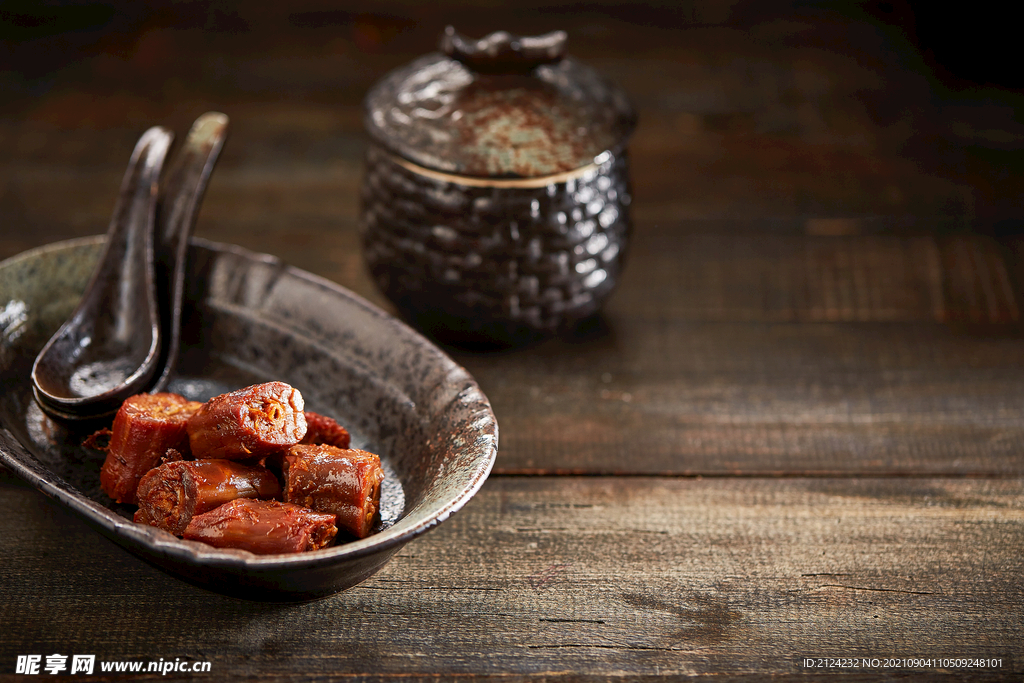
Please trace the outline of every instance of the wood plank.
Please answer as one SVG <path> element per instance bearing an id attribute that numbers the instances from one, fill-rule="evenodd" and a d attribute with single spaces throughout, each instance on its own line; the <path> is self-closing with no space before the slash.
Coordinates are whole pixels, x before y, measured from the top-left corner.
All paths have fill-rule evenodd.
<path id="1" fill-rule="evenodd" d="M 1024 411 L 1017 398 L 1024 383 L 1024 341 L 1014 336 L 982 336 L 940 325 L 691 323 L 663 320 L 643 325 L 612 306 L 606 319 L 607 329 L 589 339 L 553 341 L 530 349 L 502 354 L 455 354 L 480 383 L 494 406 L 502 432 L 498 472 L 561 472 L 733 474 L 935 473 L 1018 474 L 1024 471 Z"/>
<path id="2" fill-rule="evenodd" d="M 748 226 L 739 228 L 713 221 L 695 221 L 666 225 L 638 225 L 630 262 L 644 265 L 627 269 L 615 300 L 618 308 L 638 317 L 695 321 L 719 320 L 765 322 L 947 322 L 1017 325 L 1020 319 L 1018 297 L 1010 273 L 1019 267 L 1018 260 L 1005 252 L 993 238 L 971 234 L 939 235 L 927 232 L 911 235 L 875 234 L 830 235 L 776 233 Z"/>
<path id="3" fill-rule="evenodd" d="M 1003 657 L 1002 677 L 1024 672 L 1024 592 L 1019 578 L 1024 568 L 1024 480 L 933 478 L 881 479 L 492 478 L 468 506 L 436 530 L 408 545 L 382 573 L 348 592 L 307 604 L 264 604 L 221 597 L 174 580 L 122 552 L 32 490 L 7 478 L 0 486 L 0 507 L 5 619 L 0 659 L 9 673 L 17 654 L 90 653 L 101 659 L 196 659 L 212 661 L 214 675 L 268 679 L 306 674 L 329 678 L 353 675 L 507 675 L 541 678 L 571 673 L 602 677 L 797 673 L 802 656 L 891 657 Z M 965 681 L 979 672 L 958 671 Z"/>

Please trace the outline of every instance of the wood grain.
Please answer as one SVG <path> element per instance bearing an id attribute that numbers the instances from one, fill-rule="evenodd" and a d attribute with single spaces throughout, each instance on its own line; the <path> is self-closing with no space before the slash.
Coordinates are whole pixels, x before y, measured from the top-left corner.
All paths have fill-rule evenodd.
<path id="1" fill-rule="evenodd" d="M 638 230 L 632 264 L 599 322 L 579 335 L 506 354 L 455 354 L 477 378 L 494 404 L 503 432 L 499 472 L 625 472 L 706 474 L 969 473 L 1002 475 L 1022 472 L 1022 413 L 1017 409 L 1024 349 L 1017 320 L 1017 294 L 1008 274 L 1021 269 L 993 239 L 976 236 L 957 237 L 868 235 L 829 237 L 746 231 L 732 235 L 693 223 Z"/>
<path id="2" fill-rule="evenodd" d="M 1022 670 L 1021 545 L 1024 541 L 1024 480 L 900 479 L 806 479 L 540 478 L 494 477 L 461 513 L 401 551 L 382 573 L 350 591 L 310 604 L 263 604 L 216 596 L 168 577 L 119 550 L 25 486 L 9 481 L 2 483 L 3 553 L 0 562 L 6 606 L 2 659 L 6 668 L 18 653 L 94 653 L 100 659 L 200 659 L 212 661 L 215 675 L 269 678 L 289 675 L 497 675 L 513 670 L 523 675 L 653 676 L 796 673 L 802 656 L 888 657 L 985 656 L 1005 658 L 1004 675 Z"/>
<path id="3" fill-rule="evenodd" d="M 1017 337 L 975 336 L 936 325 L 832 325 L 697 323 L 664 320 L 648 327 L 608 314 L 609 334 L 578 343 L 556 342 L 510 356 L 456 356 L 473 373 L 493 403 L 502 429 L 499 471 L 733 474 L 923 473 L 1004 474 L 1021 473 L 1022 416 L 1018 402 L 1024 346 Z"/>

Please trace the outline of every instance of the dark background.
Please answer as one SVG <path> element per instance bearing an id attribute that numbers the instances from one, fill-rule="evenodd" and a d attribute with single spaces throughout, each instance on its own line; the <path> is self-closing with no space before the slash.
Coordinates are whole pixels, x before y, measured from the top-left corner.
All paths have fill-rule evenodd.
<path id="1" fill-rule="evenodd" d="M 181 129 L 205 107 L 245 116 L 244 106 L 300 102 L 319 112 L 332 110 L 359 145 L 359 105 L 368 88 L 388 70 L 434 48 L 446 23 L 473 37 L 501 28 L 530 35 L 564 27 L 570 34 L 570 51 L 618 79 L 635 99 L 642 118 L 638 145 L 664 124 L 712 135 L 718 148 L 712 160 L 676 153 L 649 170 L 662 183 L 673 174 L 684 197 L 691 189 L 696 203 L 718 192 L 719 203 L 694 209 L 697 217 L 734 213 L 739 203 L 771 218 L 882 215 L 891 226 L 929 218 L 955 227 L 987 232 L 1017 232 L 1021 225 L 1022 72 L 1013 49 L 1012 26 L 990 2 L 952 13 L 926 2 L 756 2 L 741 0 L 701 0 L 685 3 L 571 2 L 481 2 L 389 0 L 375 3 L 201 1 L 180 3 L 9 0 L 0 5 L 0 116 L 21 126 L 139 130 L 158 122 Z M 778 180 L 780 171 L 806 180 L 824 173 L 842 176 L 842 202 L 813 187 L 796 188 L 796 206 L 773 206 L 770 186 L 747 198 L 746 189 L 768 173 Z M 675 71 L 651 87 L 650 70 Z M 724 189 L 700 186 L 709 176 L 725 182 Z M 336 136 L 318 145 L 323 153 L 339 141 Z M 697 165 L 700 177 L 689 178 L 687 170 Z"/>
<path id="2" fill-rule="evenodd" d="M 290 29 L 307 29 L 315 44 L 329 34 L 342 39 L 351 38 L 362 49 L 373 51 L 401 33 L 422 40 L 423 29 L 458 18 L 475 25 L 485 22 L 490 9 L 503 3 L 372 3 L 374 9 L 366 9 L 366 3 L 287 2 L 288 10 L 265 12 L 259 4 L 211 0 L 180 3 L 9 0 L 0 4 L 5 66 L 20 74 L 23 86 L 44 85 L 61 69 L 83 59 L 104 53 L 123 54 L 132 49 L 133 38 L 152 30 L 203 31 L 215 36 L 251 34 L 266 39 L 266 33 Z M 763 2 L 735 0 L 714 2 L 629 3 L 625 2 L 516 4 L 538 16 L 532 19 L 521 17 L 519 30 L 570 14 L 581 16 L 601 16 L 629 23 L 684 29 L 708 24 L 746 27 L 779 17 L 866 21 L 892 42 L 893 49 L 917 52 L 935 80 L 954 90 L 981 85 L 1020 89 L 1024 82 L 1012 42 L 1017 31 L 1001 3 L 977 3 L 954 10 L 936 3 L 896 1 L 833 2 L 819 1 Z M 285 14 L 288 27 L 274 24 Z"/>

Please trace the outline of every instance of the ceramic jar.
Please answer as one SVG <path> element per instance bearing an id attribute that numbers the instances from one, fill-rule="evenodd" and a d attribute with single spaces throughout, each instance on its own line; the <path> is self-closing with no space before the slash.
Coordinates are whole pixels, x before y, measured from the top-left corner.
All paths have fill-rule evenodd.
<path id="1" fill-rule="evenodd" d="M 362 190 L 361 226 L 365 260 L 377 285 L 407 318 L 437 338 L 456 343 L 486 342 L 519 343 L 558 332 L 597 312 L 618 282 L 630 234 L 630 186 L 626 143 L 635 126 L 635 113 L 624 92 L 590 68 L 565 55 L 565 32 L 524 39 L 500 31 L 478 41 L 466 40 L 449 27 L 441 41 L 440 49 L 388 74 L 371 89 L 365 100 L 364 122 L 370 138 Z"/>

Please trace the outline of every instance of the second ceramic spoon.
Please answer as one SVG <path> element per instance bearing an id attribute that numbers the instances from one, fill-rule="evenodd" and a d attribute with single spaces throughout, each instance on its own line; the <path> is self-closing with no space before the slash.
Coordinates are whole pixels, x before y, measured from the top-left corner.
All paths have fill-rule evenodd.
<path id="1" fill-rule="evenodd" d="M 229 119 L 223 113 L 209 112 L 199 117 L 194 123 L 182 147 L 176 154 L 161 183 L 157 212 L 156 241 L 156 276 L 161 319 L 161 372 L 151 391 L 163 391 L 175 367 L 179 345 L 186 261 L 189 239 L 193 231 L 199 207 L 211 174 L 226 138 Z"/>

